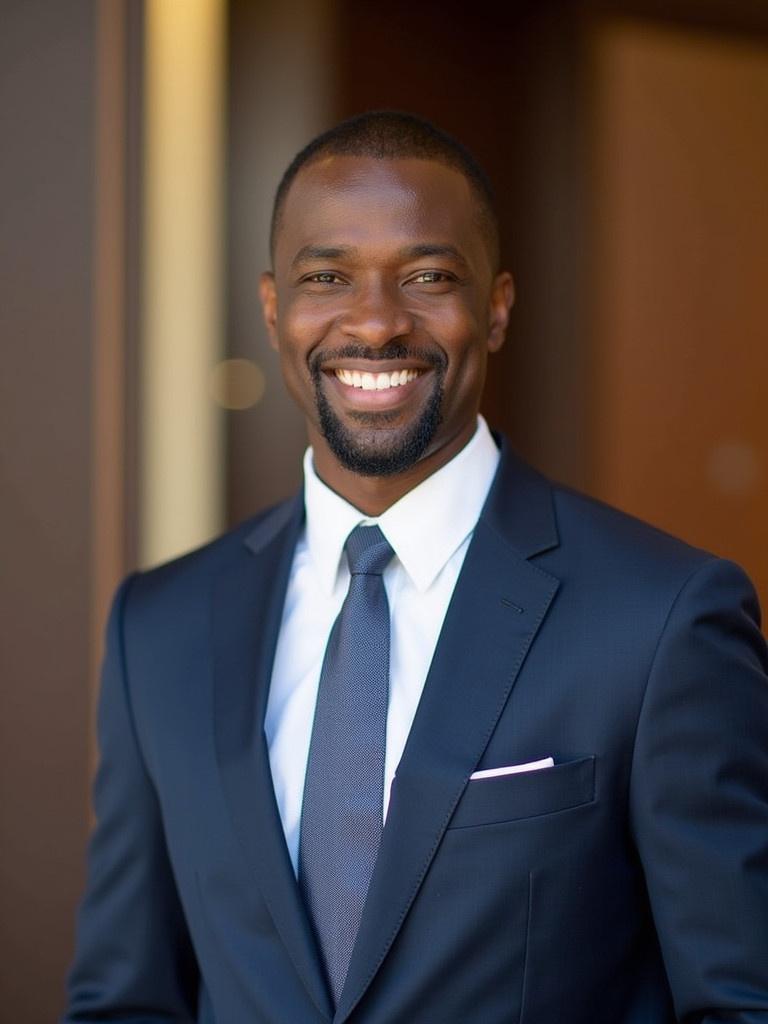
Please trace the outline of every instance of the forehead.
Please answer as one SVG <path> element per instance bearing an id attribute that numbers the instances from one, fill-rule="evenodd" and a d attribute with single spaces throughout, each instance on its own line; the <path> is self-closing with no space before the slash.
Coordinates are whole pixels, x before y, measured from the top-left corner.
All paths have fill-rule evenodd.
<path id="1" fill-rule="evenodd" d="M 390 245 L 395 248 L 422 242 L 452 245 L 461 249 L 468 259 L 478 259 L 485 248 L 478 207 L 478 201 L 469 182 L 461 172 L 439 162 L 423 159 L 384 159 L 333 155 L 319 158 L 303 168 L 296 176 L 285 199 L 276 239 L 276 263 L 292 259 L 298 250 L 307 245 L 384 249 Z"/>

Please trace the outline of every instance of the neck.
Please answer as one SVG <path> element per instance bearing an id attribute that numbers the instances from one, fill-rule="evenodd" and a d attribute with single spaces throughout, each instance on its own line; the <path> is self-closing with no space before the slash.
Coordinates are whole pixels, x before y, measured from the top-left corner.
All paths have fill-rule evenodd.
<path id="1" fill-rule="evenodd" d="M 367 516 L 378 517 L 401 498 L 446 464 L 467 444 L 474 434 L 477 423 L 473 421 L 450 441 L 433 450 L 428 450 L 424 457 L 403 472 L 390 476 L 364 476 L 353 472 L 342 465 L 326 445 L 323 438 L 310 433 L 315 471 L 323 482 L 348 502 Z"/>

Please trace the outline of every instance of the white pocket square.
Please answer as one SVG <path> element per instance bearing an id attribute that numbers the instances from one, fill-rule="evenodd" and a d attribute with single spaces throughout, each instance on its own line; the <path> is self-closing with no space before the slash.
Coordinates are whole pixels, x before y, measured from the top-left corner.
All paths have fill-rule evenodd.
<path id="1" fill-rule="evenodd" d="M 470 780 L 491 778 L 508 775 L 536 771 L 545 768 L 554 767 L 554 761 L 552 757 L 548 757 L 539 760 L 522 764 L 513 765 L 476 771 L 471 774 Z"/>

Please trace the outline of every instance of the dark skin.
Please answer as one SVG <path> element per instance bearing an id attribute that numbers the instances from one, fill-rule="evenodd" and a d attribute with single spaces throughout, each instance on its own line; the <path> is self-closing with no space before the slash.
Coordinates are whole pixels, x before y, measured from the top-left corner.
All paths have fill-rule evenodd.
<path id="1" fill-rule="evenodd" d="M 274 270 L 261 275 L 260 294 L 271 345 L 278 351 L 286 385 L 305 416 L 316 472 L 327 485 L 368 516 L 377 516 L 446 463 L 468 443 L 475 430 L 489 354 L 501 348 L 515 294 L 511 274 L 496 271 L 492 248 L 478 212 L 478 199 L 461 172 L 432 160 L 326 156 L 301 169 L 288 192 L 275 244 Z M 321 426 L 317 387 L 326 408 L 360 455 L 373 457 L 399 450 L 431 402 L 440 398 L 440 420 L 425 449 L 413 463 L 381 476 L 349 469 L 332 450 Z"/>

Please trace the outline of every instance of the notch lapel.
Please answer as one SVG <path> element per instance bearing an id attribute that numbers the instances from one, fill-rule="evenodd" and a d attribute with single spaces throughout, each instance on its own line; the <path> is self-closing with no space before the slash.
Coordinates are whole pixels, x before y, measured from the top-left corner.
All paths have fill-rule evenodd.
<path id="1" fill-rule="evenodd" d="M 250 551 L 241 547 L 238 562 L 219 576 L 213 593 L 214 681 L 214 717 L 217 755 L 222 783 L 233 824 L 280 935 L 313 1002 L 324 1016 L 331 1019 L 332 1008 L 315 942 L 303 905 L 290 860 L 274 793 L 264 723 L 271 672 L 291 565 L 303 518 L 303 494 L 267 515 L 245 542 Z"/>
<path id="2" fill-rule="evenodd" d="M 524 659 L 559 587 L 559 581 L 526 559 L 558 543 L 549 484 L 514 458 L 503 442 L 500 468 L 471 542 L 444 623 L 409 737 L 395 779 L 386 823 L 345 985 L 333 1023 L 342 1024 L 360 1001 L 387 954 L 420 887 L 467 780 L 478 763 L 506 703 Z"/>

